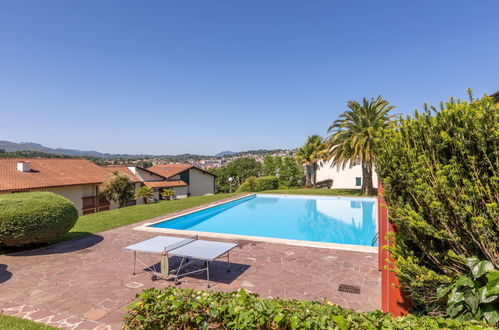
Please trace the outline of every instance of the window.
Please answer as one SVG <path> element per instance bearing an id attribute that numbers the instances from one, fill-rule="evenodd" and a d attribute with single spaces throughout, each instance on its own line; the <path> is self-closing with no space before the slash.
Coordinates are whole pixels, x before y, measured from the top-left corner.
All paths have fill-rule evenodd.
<path id="1" fill-rule="evenodd" d="M 360 177 L 356 177 L 355 180 L 355 185 L 359 187 L 362 185 L 362 178 Z"/>

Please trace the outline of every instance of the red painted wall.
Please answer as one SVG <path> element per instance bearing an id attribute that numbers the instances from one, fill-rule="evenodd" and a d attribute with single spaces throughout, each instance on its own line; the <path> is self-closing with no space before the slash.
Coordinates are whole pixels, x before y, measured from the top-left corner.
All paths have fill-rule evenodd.
<path id="1" fill-rule="evenodd" d="M 406 315 L 411 305 L 410 300 L 404 296 L 402 292 L 399 288 L 399 283 L 397 278 L 393 272 L 386 269 L 389 261 L 393 261 L 389 252 L 382 247 L 389 244 L 386 239 L 386 233 L 397 230 L 389 220 L 388 215 L 388 211 L 385 205 L 385 201 L 383 197 L 383 188 L 380 181 L 378 181 L 378 244 L 379 248 L 378 259 L 378 263 L 382 278 L 381 285 L 381 295 L 382 299 L 381 306 L 382 311 L 390 313 L 396 316 Z"/>

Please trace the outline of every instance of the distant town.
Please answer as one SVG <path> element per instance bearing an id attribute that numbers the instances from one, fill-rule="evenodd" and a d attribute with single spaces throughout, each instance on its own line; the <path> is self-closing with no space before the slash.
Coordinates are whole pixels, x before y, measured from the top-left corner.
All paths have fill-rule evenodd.
<path id="1" fill-rule="evenodd" d="M 223 151 L 214 155 L 198 155 L 192 154 L 170 155 L 144 155 L 116 154 L 102 153 L 94 151 L 83 151 L 71 149 L 56 149 L 48 147 L 35 143 L 18 143 L 7 141 L 0 141 L 0 158 L 17 158 L 21 157 L 32 158 L 84 158 L 90 160 L 99 165 L 128 165 L 140 166 L 145 168 L 153 166 L 174 163 L 188 163 L 205 170 L 217 168 L 221 167 L 234 160 L 243 157 L 250 157 L 263 164 L 264 156 L 292 157 L 295 153 L 296 149 L 276 149 L 268 150 L 264 149 L 243 151 L 239 152 Z"/>

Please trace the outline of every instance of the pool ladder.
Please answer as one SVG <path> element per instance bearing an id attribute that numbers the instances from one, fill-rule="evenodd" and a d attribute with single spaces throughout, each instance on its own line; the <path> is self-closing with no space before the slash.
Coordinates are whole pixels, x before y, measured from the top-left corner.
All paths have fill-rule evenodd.
<path id="1" fill-rule="evenodd" d="M 374 246 L 378 240 L 378 233 L 376 233 L 376 234 L 373 238 L 371 242 L 371 246 Z"/>

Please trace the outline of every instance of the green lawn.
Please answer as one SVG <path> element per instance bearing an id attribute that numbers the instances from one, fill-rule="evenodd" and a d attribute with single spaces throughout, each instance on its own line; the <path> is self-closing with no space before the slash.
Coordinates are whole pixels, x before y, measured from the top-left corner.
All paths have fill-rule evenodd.
<path id="1" fill-rule="evenodd" d="M 56 328 L 45 325 L 28 320 L 18 318 L 1 314 L 0 315 L 0 329 L 19 330 L 55 330 Z"/>
<path id="2" fill-rule="evenodd" d="M 220 194 L 205 196 L 192 197 L 168 201 L 163 201 L 152 204 L 144 204 L 107 211 L 81 216 L 69 233 L 62 238 L 58 242 L 72 239 L 90 234 L 96 233 L 131 224 L 170 213 L 179 211 L 204 204 L 216 201 L 228 197 L 238 195 L 235 193 L 230 194 Z"/>
<path id="3" fill-rule="evenodd" d="M 280 194 L 291 194 L 314 195 L 325 195 L 346 196 L 361 196 L 361 189 L 322 189 L 300 188 L 294 188 L 296 189 L 290 188 L 292 189 L 284 189 L 264 191 L 261 193 Z"/>

